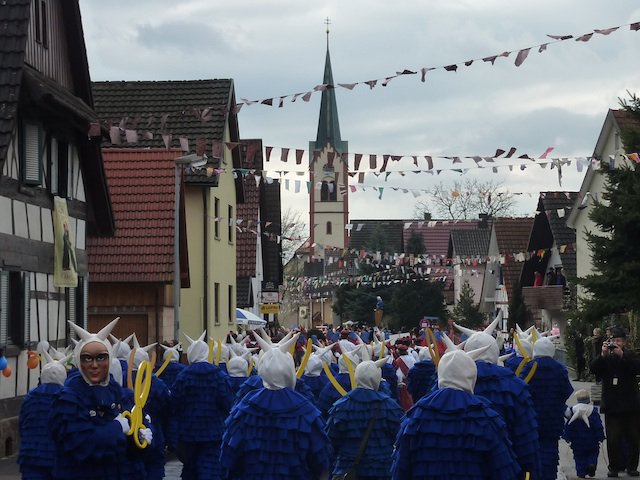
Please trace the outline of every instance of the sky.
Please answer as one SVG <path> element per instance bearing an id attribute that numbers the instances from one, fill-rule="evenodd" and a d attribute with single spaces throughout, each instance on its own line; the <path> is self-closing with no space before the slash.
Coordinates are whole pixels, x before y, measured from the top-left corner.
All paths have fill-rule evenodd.
<path id="1" fill-rule="evenodd" d="M 370 175 L 349 195 L 350 219 L 413 219 L 415 202 L 429 200 L 425 191 L 437 184 L 451 185 L 466 178 L 503 183 L 503 190 L 516 194 L 515 215 L 534 215 L 540 191 L 578 191 L 585 172 L 578 172 L 575 158 L 591 156 L 609 108 L 619 108 L 618 98 L 628 98 L 627 91 L 639 93 L 640 69 L 636 68 L 640 44 L 640 31 L 631 31 L 628 25 L 640 21 L 640 4 L 634 0 L 480 0 L 397 0 L 393 2 L 362 0 L 303 1 L 299 0 L 130 0 L 80 1 L 91 78 L 95 81 L 116 80 L 184 80 L 232 78 L 237 99 L 259 100 L 276 97 L 275 106 L 244 105 L 238 114 L 240 138 L 261 138 L 274 152 L 265 169 L 272 171 L 299 169 L 291 157 L 287 165 L 279 162 L 280 148 L 306 149 L 316 135 L 321 94 L 315 92 L 308 101 L 285 99 L 282 109 L 277 107 L 277 97 L 310 91 L 322 81 L 327 43 L 325 19 L 330 18 L 329 46 L 335 83 L 359 83 L 352 89 L 336 88 L 341 135 L 349 144 L 349 153 L 364 153 L 363 166 L 368 166 L 368 154 L 378 154 L 378 169 L 384 154 L 405 156 L 398 162 L 390 162 L 388 177 Z M 514 158 L 524 154 L 538 158 L 549 147 L 554 147 L 548 158 L 571 158 L 571 165 L 563 167 L 562 187 L 556 171 Z M 288 208 L 308 219 L 308 193 L 294 193 L 292 181 L 289 190 L 282 188 L 283 211 Z M 498 148 L 508 151 L 512 146 L 517 149 L 513 159 L 499 159 L 492 164 L 465 159 L 458 165 L 440 157 L 493 156 Z M 434 157 L 434 168 L 441 174 L 414 173 L 413 155 Z M 589 41 L 575 41 L 578 36 L 620 25 L 619 29 L 607 35 L 596 32 Z M 392 79 L 385 88 L 381 80 L 406 69 L 419 73 Z M 514 65 L 518 51 L 534 46 L 520 67 Z M 508 51 L 514 52 L 491 63 L 480 60 Z M 574 35 L 572 39 L 557 42 L 547 35 Z M 517 167 L 492 172 L 492 166 L 510 163 Z M 421 68 L 431 68 L 424 83 L 420 81 Z M 380 82 L 372 89 L 363 82 L 376 79 Z M 442 67 L 457 64 L 457 71 L 447 71 Z M 306 177 L 290 173 L 284 178 L 302 179 Z M 537 46 L 547 43 L 547 49 L 539 54 Z M 426 171 L 426 161 L 418 166 Z"/>

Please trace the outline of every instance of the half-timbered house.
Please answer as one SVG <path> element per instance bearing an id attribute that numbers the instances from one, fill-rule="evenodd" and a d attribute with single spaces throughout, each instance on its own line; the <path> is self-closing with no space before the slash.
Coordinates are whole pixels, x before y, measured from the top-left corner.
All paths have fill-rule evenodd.
<path id="1" fill-rule="evenodd" d="M 22 396 L 39 381 L 39 368 L 30 369 L 27 365 L 27 350 L 35 350 L 38 341 L 47 341 L 52 347 L 65 347 L 68 342 L 67 319 L 82 324 L 86 323 L 87 261 L 85 249 L 87 234 L 108 235 L 113 233 L 114 226 L 107 186 L 105 181 L 99 141 L 100 128 L 88 128 L 97 121 L 92 106 L 91 86 L 78 1 L 8 0 L 0 5 L 0 352 L 6 359 L 7 367 L 0 376 L 0 457 L 14 453 L 17 447 L 17 416 Z"/>

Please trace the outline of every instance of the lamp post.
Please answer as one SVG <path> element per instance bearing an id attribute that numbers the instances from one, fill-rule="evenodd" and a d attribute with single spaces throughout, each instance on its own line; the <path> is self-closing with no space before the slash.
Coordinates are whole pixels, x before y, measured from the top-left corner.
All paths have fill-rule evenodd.
<path id="1" fill-rule="evenodd" d="M 175 158 L 175 199 L 174 222 L 174 268 L 173 291 L 174 327 L 174 340 L 179 343 L 180 325 L 180 289 L 181 287 L 180 262 L 180 187 L 181 173 L 184 166 L 198 167 L 205 166 L 208 157 L 191 154 Z"/>

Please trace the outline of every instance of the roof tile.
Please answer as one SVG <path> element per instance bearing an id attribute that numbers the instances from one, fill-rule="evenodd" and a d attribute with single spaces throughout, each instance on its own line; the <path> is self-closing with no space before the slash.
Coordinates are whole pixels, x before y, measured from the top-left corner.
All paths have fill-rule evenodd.
<path id="1" fill-rule="evenodd" d="M 174 243 L 174 195 L 175 173 L 174 158 L 182 153 L 176 150 L 164 150 L 105 149 L 103 153 L 107 181 L 111 192 L 116 228 L 115 237 L 89 237 L 87 247 L 91 280 L 97 282 L 152 282 L 169 283 L 173 280 Z"/>

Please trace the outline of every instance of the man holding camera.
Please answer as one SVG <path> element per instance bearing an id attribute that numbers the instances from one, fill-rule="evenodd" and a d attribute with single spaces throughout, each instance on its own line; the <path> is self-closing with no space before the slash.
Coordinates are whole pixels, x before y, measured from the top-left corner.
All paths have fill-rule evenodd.
<path id="1" fill-rule="evenodd" d="M 640 418 L 640 402 L 636 375 L 640 374 L 640 358 L 631 350 L 627 348 L 627 337 L 625 329 L 614 326 L 611 330 L 611 336 L 603 343 L 600 356 L 592 361 L 590 367 L 592 372 L 602 379 L 602 391 L 601 410 L 605 417 L 605 423 L 609 461 L 609 468 L 608 477 L 618 477 L 618 472 L 626 470 L 628 476 L 638 477 L 639 445 L 640 441 L 638 429 Z"/>

